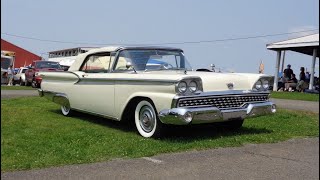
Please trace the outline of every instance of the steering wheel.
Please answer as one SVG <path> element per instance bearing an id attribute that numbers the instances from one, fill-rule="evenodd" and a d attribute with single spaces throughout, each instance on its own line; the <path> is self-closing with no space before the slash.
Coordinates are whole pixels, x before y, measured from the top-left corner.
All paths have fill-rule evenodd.
<path id="1" fill-rule="evenodd" d="M 171 64 L 165 63 L 167 64 L 162 64 L 161 67 L 161 69 L 173 69 L 173 66 Z"/>

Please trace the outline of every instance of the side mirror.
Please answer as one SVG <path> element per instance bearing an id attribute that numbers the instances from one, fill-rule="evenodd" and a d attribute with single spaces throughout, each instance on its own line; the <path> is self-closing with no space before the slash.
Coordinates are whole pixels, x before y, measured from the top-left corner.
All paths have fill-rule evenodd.
<path id="1" fill-rule="evenodd" d="M 135 73 L 137 73 L 134 67 L 131 62 L 127 62 L 126 65 L 126 67 L 127 69 L 132 68 L 133 69 Z"/>
<path id="2" fill-rule="evenodd" d="M 131 62 L 127 62 L 126 65 L 127 70 L 128 69 L 134 66 L 132 64 Z"/>

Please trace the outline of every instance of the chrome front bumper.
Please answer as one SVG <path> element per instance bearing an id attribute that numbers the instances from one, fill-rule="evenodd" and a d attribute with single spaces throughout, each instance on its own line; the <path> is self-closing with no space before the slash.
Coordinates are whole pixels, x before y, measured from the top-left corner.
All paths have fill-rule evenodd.
<path id="1" fill-rule="evenodd" d="M 160 111 L 159 114 L 160 121 L 165 124 L 173 124 L 177 125 L 196 124 L 207 123 L 227 121 L 232 119 L 241 118 L 260 116 L 275 113 L 276 111 L 276 105 L 269 101 L 266 102 L 256 103 L 252 103 L 248 104 L 245 108 L 232 109 L 228 110 L 221 110 L 215 107 L 191 108 L 185 107 L 168 109 Z"/>

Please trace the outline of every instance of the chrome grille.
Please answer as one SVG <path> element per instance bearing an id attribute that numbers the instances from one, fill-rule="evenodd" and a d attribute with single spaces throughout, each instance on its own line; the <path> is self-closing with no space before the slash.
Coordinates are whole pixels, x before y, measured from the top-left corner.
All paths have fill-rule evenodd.
<path id="1" fill-rule="evenodd" d="M 177 106 L 180 107 L 207 107 L 211 106 L 216 107 L 220 109 L 227 109 L 240 108 L 246 104 L 249 103 L 259 102 L 263 102 L 268 100 L 268 94 L 260 94 L 258 95 L 231 95 L 202 97 L 188 98 L 183 98 L 178 100 L 178 102 Z"/>

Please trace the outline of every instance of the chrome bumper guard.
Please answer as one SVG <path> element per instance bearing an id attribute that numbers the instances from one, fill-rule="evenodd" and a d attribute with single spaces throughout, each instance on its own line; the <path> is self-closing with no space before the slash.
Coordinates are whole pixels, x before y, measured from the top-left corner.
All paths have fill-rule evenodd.
<path id="1" fill-rule="evenodd" d="M 218 122 L 226 121 L 239 118 L 253 117 L 271 114 L 276 112 L 276 105 L 269 101 L 258 103 L 250 103 L 244 108 L 231 109 L 225 110 L 221 110 L 215 107 L 191 108 L 185 107 L 169 109 L 163 110 L 159 112 L 159 117 L 161 122 L 165 124 L 173 124 L 177 125 L 196 124 Z"/>

